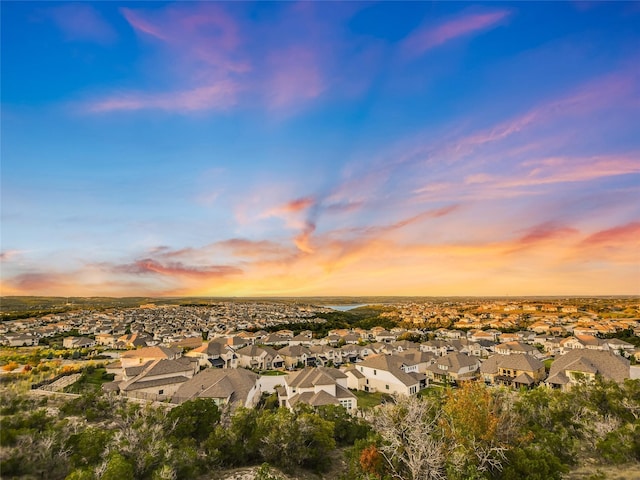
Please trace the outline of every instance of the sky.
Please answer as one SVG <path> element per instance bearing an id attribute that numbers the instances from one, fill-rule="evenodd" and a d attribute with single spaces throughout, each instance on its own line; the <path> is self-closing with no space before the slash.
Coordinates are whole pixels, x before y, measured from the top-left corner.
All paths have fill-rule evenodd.
<path id="1" fill-rule="evenodd" d="M 557 295 L 640 295 L 640 3 L 636 2 L 322 2 L 76 2 L 1 2 L 1 294 L 74 296 Z"/>

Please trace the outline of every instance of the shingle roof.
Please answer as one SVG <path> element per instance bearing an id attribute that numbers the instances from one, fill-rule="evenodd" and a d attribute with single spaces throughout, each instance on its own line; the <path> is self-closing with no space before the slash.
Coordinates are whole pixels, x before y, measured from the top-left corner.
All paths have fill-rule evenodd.
<path id="1" fill-rule="evenodd" d="M 377 355 L 371 356 L 366 360 L 358 365 L 360 366 L 387 371 L 394 375 L 404 386 L 412 386 L 419 382 L 415 378 L 405 372 L 400 367 L 405 363 L 402 359 L 395 356 L 387 355 L 381 354 L 383 355 Z"/>
<path id="2" fill-rule="evenodd" d="M 608 379 L 620 382 L 629 377 L 630 373 L 629 361 L 608 351 L 604 351 L 585 349 L 577 349 L 569 352 L 557 358 L 552 364 L 550 369 L 549 382 L 552 383 L 551 378 L 560 372 L 581 367 L 588 368 L 589 364 L 597 373 Z M 579 360 L 583 363 L 574 363 Z"/>
<path id="3" fill-rule="evenodd" d="M 174 403 L 188 399 L 197 398 L 230 398 L 230 403 L 242 405 L 246 403 L 249 393 L 255 386 L 259 376 L 251 371 L 244 369 L 205 369 L 183 384 L 176 392 L 173 399 Z"/>
<path id="4" fill-rule="evenodd" d="M 470 357 L 465 354 L 461 353 L 454 352 L 446 355 L 442 357 L 438 358 L 436 363 L 439 365 L 445 365 L 456 371 L 460 370 L 462 367 L 466 367 L 478 364 L 479 362 L 476 358 Z"/>
<path id="5" fill-rule="evenodd" d="M 513 381 L 515 383 L 530 385 L 534 383 L 534 382 L 533 378 L 526 373 L 521 373 L 521 374 L 515 377 Z"/>
<path id="6" fill-rule="evenodd" d="M 128 382 L 123 386 L 119 387 L 123 391 L 127 391 L 138 390 L 146 388 L 161 386 L 166 385 L 173 385 L 186 382 L 188 378 L 184 376 L 171 376 L 173 377 L 147 380 L 134 381 L 130 383 Z"/>
<path id="7" fill-rule="evenodd" d="M 288 385 L 292 387 L 307 388 L 319 385 L 330 385 L 335 384 L 337 379 L 347 378 L 346 374 L 334 368 L 318 367 L 306 367 L 305 369 L 288 375 L 286 380 Z"/>
<path id="8" fill-rule="evenodd" d="M 147 358 L 164 359 L 173 358 L 178 355 L 179 355 L 179 351 L 176 349 L 159 346 L 155 346 L 151 347 L 147 347 L 135 350 L 132 350 L 121 354 L 121 358 Z"/>
<path id="9" fill-rule="evenodd" d="M 301 356 L 304 354 L 308 355 L 311 353 L 308 348 L 300 345 L 296 345 L 292 346 L 288 346 L 277 351 L 282 356 L 296 357 Z"/>

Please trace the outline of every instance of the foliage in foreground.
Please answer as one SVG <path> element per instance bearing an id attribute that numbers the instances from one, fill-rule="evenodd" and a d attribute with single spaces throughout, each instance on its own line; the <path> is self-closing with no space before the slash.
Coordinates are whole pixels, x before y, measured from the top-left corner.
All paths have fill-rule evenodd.
<path id="1" fill-rule="evenodd" d="M 198 399 L 170 409 L 146 407 L 94 391 L 55 406 L 53 401 L 5 392 L 2 397 L 0 433 L 0 468 L 3 478 L 94 479 L 163 479 L 196 478 L 215 469 L 267 464 L 289 471 L 327 471 L 336 448 L 345 448 L 349 468 L 342 475 L 343 480 L 370 479 L 558 479 L 572 467 L 588 459 L 611 465 L 640 460 L 640 380 L 620 384 L 602 382 L 581 386 L 568 393 L 541 388 L 521 392 L 486 387 L 472 382 L 459 389 L 441 390 L 424 397 L 402 397 L 368 411 L 368 419 L 350 416 L 342 407 L 300 408 L 290 412 L 267 400 L 257 409 L 220 410 L 211 400 Z M 261 476 L 272 479 L 267 466 L 263 466 Z"/>

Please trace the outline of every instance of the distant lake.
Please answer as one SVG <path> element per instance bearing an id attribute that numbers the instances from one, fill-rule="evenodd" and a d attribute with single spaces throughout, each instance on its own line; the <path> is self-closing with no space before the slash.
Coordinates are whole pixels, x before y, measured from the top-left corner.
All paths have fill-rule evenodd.
<path id="1" fill-rule="evenodd" d="M 338 311 L 347 311 L 352 309 L 369 305 L 370 304 L 351 304 L 349 305 L 326 305 L 324 306 Z"/>

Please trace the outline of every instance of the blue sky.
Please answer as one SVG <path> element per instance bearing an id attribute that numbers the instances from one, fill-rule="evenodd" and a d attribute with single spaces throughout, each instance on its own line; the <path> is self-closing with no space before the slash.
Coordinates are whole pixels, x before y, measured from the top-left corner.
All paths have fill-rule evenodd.
<path id="1" fill-rule="evenodd" d="M 639 294 L 640 282 L 640 134 L 639 3 L 539 2 L 226 3 L 222 2 L 64 3 L 2 2 L 2 294 L 101 295 L 359 295 Z"/>

